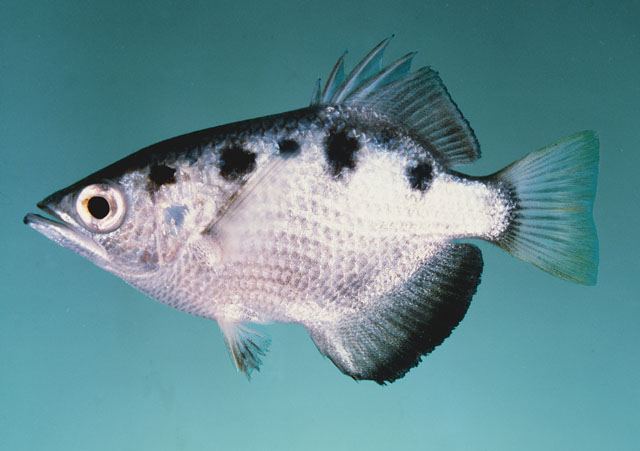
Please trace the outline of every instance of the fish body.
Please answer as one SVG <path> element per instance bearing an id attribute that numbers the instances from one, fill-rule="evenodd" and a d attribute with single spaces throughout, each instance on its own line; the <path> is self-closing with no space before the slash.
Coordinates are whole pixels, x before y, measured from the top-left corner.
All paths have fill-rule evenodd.
<path id="1" fill-rule="evenodd" d="M 310 107 L 199 131 L 151 145 L 44 199 L 39 205 L 56 220 L 29 213 L 24 221 L 61 245 L 73 249 L 165 305 L 218 321 L 237 367 L 247 375 L 259 367 L 269 341 L 249 328 L 250 323 L 286 322 L 304 324 L 321 352 L 348 376 L 385 383 L 401 377 L 447 337 L 464 316 L 481 277 L 482 257 L 478 248 L 462 240 L 478 238 L 491 242 L 555 275 L 581 283 L 594 283 L 597 269 L 597 241 L 591 213 L 597 174 L 598 144 L 594 132 L 583 132 L 533 153 L 490 177 L 472 177 L 453 170 L 454 165 L 473 162 L 481 154 L 473 131 L 451 99 L 435 71 L 426 67 L 410 73 L 411 53 L 384 68 L 380 65 L 385 39 L 345 78 L 343 58 L 339 59 L 323 89 L 317 88 Z"/>

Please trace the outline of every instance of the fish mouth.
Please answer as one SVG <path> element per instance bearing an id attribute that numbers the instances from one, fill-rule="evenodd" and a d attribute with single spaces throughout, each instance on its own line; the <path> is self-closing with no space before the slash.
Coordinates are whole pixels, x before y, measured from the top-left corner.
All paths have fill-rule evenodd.
<path id="1" fill-rule="evenodd" d="M 100 266 L 104 267 L 108 266 L 108 260 L 107 253 L 103 247 L 92 239 L 92 237 L 81 231 L 80 227 L 71 216 L 57 209 L 50 204 L 45 200 L 37 203 L 37 207 L 52 217 L 49 217 L 34 213 L 27 213 L 22 222 L 56 243 L 77 253 L 93 261 Z"/>

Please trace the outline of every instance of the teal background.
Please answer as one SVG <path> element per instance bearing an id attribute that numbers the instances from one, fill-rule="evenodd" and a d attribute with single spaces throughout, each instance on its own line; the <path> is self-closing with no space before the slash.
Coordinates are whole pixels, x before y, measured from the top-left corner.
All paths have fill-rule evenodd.
<path id="1" fill-rule="evenodd" d="M 640 298 L 638 165 L 640 161 L 640 1 L 512 1 L 386 2 L 306 1 L 291 2 L 65 1 L 0 1 L 0 450 L 392 450 L 637 450 L 640 445 Z M 320 355 L 302 328 L 288 325 L 268 326 L 274 343 L 261 372 L 250 383 L 233 369 L 216 324 L 158 305 L 115 278 L 22 225 L 22 216 L 46 195 L 149 143 L 196 129 L 307 105 L 316 77 L 325 76 L 340 53 L 348 48 L 350 64 L 390 33 L 396 33 L 386 60 L 417 49 L 416 64 L 435 66 L 478 135 L 485 156 L 466 172 L 489 173 L 535 149 L 578 130 L 593 128 L 601 134 L 601 166 L 595 214 L 602 248 L 598 286 L 582 287 L 558 280 L 483 243 L 486 272 L 468 315 L 450 339 L 405 378 L 387 387 L 349 380 Z"/>

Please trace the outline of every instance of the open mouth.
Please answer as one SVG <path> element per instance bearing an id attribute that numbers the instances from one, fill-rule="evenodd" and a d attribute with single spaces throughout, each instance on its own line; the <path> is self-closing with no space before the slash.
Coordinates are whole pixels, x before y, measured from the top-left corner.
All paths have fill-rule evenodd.
<path id="1" fill-rule="evenodd" d="M 49 237 L 48 233 L 44 232 L 50 228 L 57 229 L 64 229 L 69 231 L 73 230 L 71 228 L 63 218 L 63 215 L 55 209 L 49 206 L 49 204 L 44 200 L 37 204 L 37 207 L 53 218 L 34 213 L 27 213 L 23 219 L 23 223 L 44 234 Z"/>
<path id="2" fill-rule="evenodd" d="M 33 213 L 27 213 L 23 219 L 23 223 L 37 230 L 41 226 L 44 224 L 48 224 L 52 226 L 66 226 L 58 213 L 43 202 L 38 202 L 37 207 L 49 215 L 56 219 L 56 220 L 49 218 L 39 214 Z"/>
<path id="3" fill-rule="evenodd" d="M 51 216 L 51 218 L 46 216 L 34 213 L 29 213 L 23 218 L 23 222 L 27 225 L 58 244 L 92 260 L 98 260 L 107 261 L 105 249 L 97 243 L 88 235 L 79 230 L 77 223 L 68 215 L 59 211 L 52 207 L 44 201 L 36 205 L 44 212 Z"/>

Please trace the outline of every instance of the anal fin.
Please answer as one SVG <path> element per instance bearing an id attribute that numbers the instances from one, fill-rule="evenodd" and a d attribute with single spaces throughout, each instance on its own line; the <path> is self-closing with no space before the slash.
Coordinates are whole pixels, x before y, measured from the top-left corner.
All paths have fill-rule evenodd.
<path id="1" fill-rule="evenodd" d="M 226 342 L 231 357 L 237 369 L 245 374 L 249 380 L 254 370 L 259 371 L 262 363 L 261 358 L 265 356 L 268 350 L 270 343 L 269 338 L 247 327 L 243 323 L 218 321 Z"/>
<path id="2" fill-rule="evenodd" d="M 483 263 L 480 250 L 475 246 L 467 244 L 449 244 L 441 249 L 403 283 L 395 287 L 386 294 L 334 322 L 309 326 L 312 338 L 322 354 L 328 357 L 344 373 L 357 380 L 373 380 L 380 384 L 393 381 L 400 378 L 420 362 L 423 355 L 427 354 L 444 341 L 463 318 L 480 281 Z"/>

